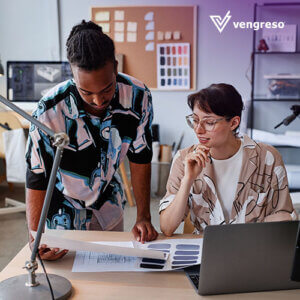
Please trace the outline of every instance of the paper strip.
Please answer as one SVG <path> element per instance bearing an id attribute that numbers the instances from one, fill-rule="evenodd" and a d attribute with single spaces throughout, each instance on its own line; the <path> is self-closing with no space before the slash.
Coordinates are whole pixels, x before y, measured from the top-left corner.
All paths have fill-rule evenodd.
<path id="1" fill-rule="evenodd" d="M 135 32 L 127 32 L 127 42 L 136 42 L 137 38 L 137 33 Z"/>
<path id="2" fill-rule="evenodd" d="M 86 251 L 107 253 L 126 256 L 143 257 L 147 258 L 166 259 L 166 254 L 161 251 L 149 250 L 134 248 L 121 247 L 117 246 L 102 245 L 89 242 L 80 241 L 74 240 L 58 237 L 43 233 L 40 244 L 46 244 L 49 248 L 53 247 L 57 248 L 66 249 L 73 251 Z M 31 231 L 34 238 L 35 238 L 36 232 Z"/>
<path id="3" fill-rule="evenodd" d="M 110 19 L 110 12 L 108 11 L 99 11 L 101 12 L 97 12 L 95 16 L 95 21 L 109 21 Z"/>
<path id="4" fill-rule="evenodd" d="M 180 40 L 181 39 L 181 35 L 180 31 L 174 31 L 173 34 L 174 40 Z"/>
<path id="5" fill-rule="evenodd" d="M 124 20 L 124 11 L 116 10 L 114 13 L 114 19 L 116 20 L 120 20 L 120 21 Z"/>
<path id="6" fill-rule="evenodd" d="M 127 22 L 127 31 L 136 32 L 137 30 L 137 22 Z"/>
<path id="7" fill-rule="evenodd" d="M 110 31 L 110 23 L 97 23 L 97 25 L 101 27 L 103 32 L 105 33 L 109 33 Z"/>
<path id="8" fill-rule="evenodd" d="M 115 32 L 114 37 L 114 41 L 117 42 L 124 42 L 124 33 L 119 32 Z"/>
<path id="9" fill-rule="evenodd" d="M 153 12 L 149 12 L 144 16 L 144 20 L 148 21 L 152 21 L 153 19 L 154 13 Z"/>
<path id="10" fill-rule="evenodd" d="M 157 40 L 161 41 L 164 40 L 164 32 L 160 31 L 158 31 L 157 34 Z"/>
<path id="11" fill-rule="evenodd" d="M 154 42 L 151 42 L 147 43 L 145 47 L 145 51 L 154 51 Z"/>
<path id="12" fill-rule="evenodd" d="M 124 22 L 115 22 L 115 25 L 114 30 L 119 32 L 123 32 L 124 30 Z"/>
<path id="13" fill-rule="evenodd" d="M 145 30 L 154 30 L 154 21 L 150 21 L 152 22 L 148 22 L 145 27 Z"/>
<path id="14" fill-rule="evenodd" d="M 154 40 L 154 31 L 151 31 L 147 33 L 145 37 L 146 40 Z"/>

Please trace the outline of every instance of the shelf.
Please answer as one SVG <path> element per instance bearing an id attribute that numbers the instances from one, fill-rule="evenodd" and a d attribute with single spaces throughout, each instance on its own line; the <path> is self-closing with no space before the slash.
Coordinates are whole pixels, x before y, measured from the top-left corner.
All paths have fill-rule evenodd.
<path id="1" fill-rule="evenodd" d="M 300 98 L 253 98 L 252 101 L 257 102 L 300 102 Z"/>
<path id="2" fill-rule="evenodd" d="M 284 54 L 300 54 L 300 51 L 292 52 L 264 52 L 254 51 L 256 52 L 252 52 L 256 55 L 272 55 L 277 54 L 275 55 L 281 54 L 279 55 Z"/>

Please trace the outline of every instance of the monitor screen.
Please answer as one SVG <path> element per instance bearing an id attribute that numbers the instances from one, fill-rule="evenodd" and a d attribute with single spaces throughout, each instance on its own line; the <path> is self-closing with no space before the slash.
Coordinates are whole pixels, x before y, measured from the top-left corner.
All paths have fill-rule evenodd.
<path id="1" fill-rule="evenodd" d="M 20 102 L 24 101 L 28 102 L 40 100 L 50 89 L 59 83 L 71 78 L 72 78 L 72 74 L 70 66 L 68 62 L 58 62 L 36 61 L 7 61 L 7 99 Z"/>

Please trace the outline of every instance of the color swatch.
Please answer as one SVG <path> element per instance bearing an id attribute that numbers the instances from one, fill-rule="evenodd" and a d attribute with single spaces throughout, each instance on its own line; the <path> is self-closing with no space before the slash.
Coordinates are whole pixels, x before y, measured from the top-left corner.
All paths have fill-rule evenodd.
<path id="1" fill-rule="evenodd" d="M 190 43 L 166 43 L 164 44 L 157 44 L 157 85 L 159 89 L 190 89 Z"/>

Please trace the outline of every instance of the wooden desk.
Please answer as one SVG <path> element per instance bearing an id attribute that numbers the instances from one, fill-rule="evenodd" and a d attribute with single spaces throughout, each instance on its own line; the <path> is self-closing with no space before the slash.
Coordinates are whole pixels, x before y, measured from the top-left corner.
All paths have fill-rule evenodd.
<path id="1" fill-rule="evenodd" d="M 74 252 L 69 254 L 61 260 L 54 262 L 45 262 L 47 273 L 54 273 L 65 277 L 71 281 L 73 288 L 72 299 L 131 299 L 152 299 L 181 299 L 207 299 L 211 300 L 218 299 L 279 299 L 295 299 L 299 300 L 300 294 L 300 290 L 291 290 L 256 293 L 209 296 L 199 296 L 196 292 L 183 272 L 128 272 L 94 273 L 71 273 L 74 257 Z M 131 233 L 83 231 L 58 231 L 60 236 L 71 238 L 75 238 L 79 240 L 90 241 L 102 240 L 111 241 L 127 241 L 133 238 Z M 0 274 L 0 281 L 18 274 L 27 273 L 22 268 L 27 260 L 31 255 L 27 244 Z M 188 235 L 177 235 L 177 238 L 191 238 L 196 236 Z M 42 272 L 41 266 L 37 272 Z"/>

